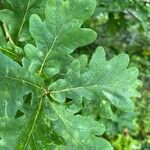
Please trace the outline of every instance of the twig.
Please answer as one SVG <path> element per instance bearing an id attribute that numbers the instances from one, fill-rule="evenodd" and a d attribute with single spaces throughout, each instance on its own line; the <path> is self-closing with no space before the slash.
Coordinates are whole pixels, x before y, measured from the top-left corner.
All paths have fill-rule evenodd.
<path id="1" fill-rule="evenodd" d="M 128 13 L 138 21 L 141 22 L 141 21 L 131 10 L 127 10 Z"/>
<path id="2" fill-rule="evenodd" d="M 16 46 L 12 39 L 10 34 L 8 30 L 8 28 L 6 24 L 7 23 L 3 23 L 4 30 L 6 35 L 6 39 L 7 37 L 11 43 L 15 46 Z"/>
<path id="3" fill-rule="evenodd" d="M 23 19 L 21 25 L 19 29 L 18 36 L 19 36 L 21 32 L 25 22 L 28 10 L 30 6 L 30 0 L 29 0 L 27 6 Z"/>

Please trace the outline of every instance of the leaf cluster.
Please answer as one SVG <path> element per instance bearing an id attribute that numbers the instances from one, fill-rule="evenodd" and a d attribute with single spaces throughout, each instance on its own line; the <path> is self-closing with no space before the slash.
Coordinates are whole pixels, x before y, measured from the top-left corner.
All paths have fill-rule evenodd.
<path id="1" fill-rule="evenodd" d="M 73 57 L 72 53 L 79 47 L 92 43 L 96 38 L 96 33 L 92 30 L 88 28 L 81 28 L 82 24 L 93 14 L 96 4 L 96 0 L 47 0 L 30 0 L 26 1 L 22 0 L 7 0 L 3 5 L 0 11 L 1 28 L 0 59 L 0 148 L 5 150 L 14 149 L 72 149 L 76 150 L 83 149 L 101 149 L 112 150 L 111 144 L 100 136 L 105 132 L 105 127 L 101 122 L 101 118 L 111 118 L 113 113 L 111 107 L 112 105 L 117 108 L 126 111 L 133 110 L 133 105 L 132 98 L 140 96 L 136 89 L 140 82 L 137 78 L 138 74 L 137 68 L 132 67 L 128 68 L 129 57 L 125 54 L 121 54 L 110 60 L 106 60 L 105 55 L 105 50 L 98 46 L 90 61 L 86 55 L 82 55 L 77 57 Z"/>

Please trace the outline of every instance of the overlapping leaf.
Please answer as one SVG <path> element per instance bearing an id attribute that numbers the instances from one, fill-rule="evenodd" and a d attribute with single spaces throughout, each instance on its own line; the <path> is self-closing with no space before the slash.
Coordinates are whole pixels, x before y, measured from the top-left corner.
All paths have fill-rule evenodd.
<path id="1" fill-rule="evenodd" d="M 31 75 L 28 71 L 21 67 L 21 66 L 2 54 L 1 52 L 0 55 L 0 104 L 0 140 L 1 138 L 0 145 L 0 149 L 11 149 L 7 147 L 15 141 L 14 135 L 15 135 L 19 126 L 23 126 L 24 121 L 23 121 L 23 117 L 20 122 L 17 118 L 15 121 L 15 117 L 17 117 L 18 113 L 21 112 L 20 110 L 23 106 L 24 101 L 22 97 L 30 92 L 34 92 L 33 97 L 31 104 L 35 104 L 34 107 L 36 107 L 36 105 L 38 97 L 42 96 L 42 90 L 43 80 L 39 77 L 36 75 Z"/>
<path id="2" fill-rule="evenodd" d="M 95 40 L 96 36 L 95 32 L 89 29 L 80 28 L 81 26 L 86 19 L 91 16 L 94 10 L 95 6 L 95 0 L 88 1 L 84 0 L 78 0 L 74 1 L 70 0 L 63 1 L 55 0 L 48 0 L 45 13 L 45 20 L 43 21 L 36 15 L 32 15 L 30 19 L 30 31 L 32 36 L 35 41 L 36 47 L 32 46 L 34 45 L 27 44 L 25 48 L 25 52 L 28 59 L 29 65 L 29 70 L 32 72 L 38 72 L 39 74 L 43 74 L 48 76 L 52 76 L 59 72 L 60 68 L 64 67 L 64 62 L 68 59 L 68 54 L 72 53 L 76 48 L 90 43 Z"/>
<path id="3" fill-rule="evenodd" d="M 128 110 L 134 107 L 130 97 L 135 97 L 140 94 L 135 90 L 139 82 L 137 79 L 138 71 L 134 68 L 127 68 L 128 62 L 128 58 L 124 53 L 108 61 L 105 60 L 105 54 L 102 48 L 98 48 L 92 58 L 89 64 L 86 56 L 84 55 L 77 60 L 73 61 L 73 59 L 70 55 L 76 48 L 90 43 L 94 40 L 96 36 L 95 32 L 89 29 L 80 28 L 86 19 L 92 15 L 95 5 L 95 0 L 47 0 L 44 22 L 36 15 L 32 15 L 30 19 L 30 31 L 35 43 L 35 45 L 28 44 L 24 47 L 26 56 L 23 61 L 23 65 L 21 66 L 0 52 L 0 141 L 0 149 L 8 150 L 13 149 L 32 149 L 39 150 L 44 149 L 81 150 L 83 149 L 88 150 L 95 149 L 112 150 L 111 145 L 105 140 L 99 137 L 105 130 L 104 126 L 96 119 L 94 111 L 98 112 L 105 118 L 110 118 L 111 113 L 110 103 L 119 108 Z M 7 0 L 14 11 L 6 10 L 1 10 L 4 16 L 0 19 L 8 25 L 8 30 L 13 37 L 27 33 L 23 31 L 27 21 L 28 16 L 34 12 L 37 7 L 45 2 L 45 0 L 40 1 L 38 0 L 29 1 Z M 64 75 L 64 79 L 60 79 L 52 84 L 48 87 L 46 87 L 48 83 L 43 81 L 55 81 L 59 76 L 51 78 L 61 70 L 66 70 L 70 65 L 68 72 Z M 1 38 L 1 43 L 6 43 L 5 38 Z M 67 98 L 71 99 L 71 102 L 67 103 Z M 19 28 L 15 27 L 18 20 Z M 14 17 L 11 23 L 12 16 Z M 21 16 L 23 20 L 20 21 Z M 108 112 L 110 115 L 106 115 Z"/>
<path id="4" fill-rule="evenodd" d="M 45 15 L 44 14 L 45 4 L 46 0 L 41 0 L 43 1 L 37 0 L 8 0 L 6 1 L 10 4 L 10 8 L 4 9 L 0 11 L 0 20 L 8 26 L 8 29 L 13 40 L 17 41 L 17 37 L 19 41 L 25 41 L 29 38 L 28 21 L 31 14 L 35 13 L 35 12 L 41 16 Z"/>
<path id="5" fill-rule="evenodd" d="M 75 99 L 80 99 L 84 98 L 88 100 L 98 100 L 96 99 L 103 100 L 101 99 L 105 97 L 115 106 L 124 110 L 131 110 L 133 107 L 133 103 L 131 99 L 131 97 L 133 97 L 140 96 L 138 92 L 136 90 L 137 85 L 141 82 L 137 79 L 138 74 L 138 70 L 135 68 L 127 68 L 128 63 L 129 59 L 127 55 L 125 54 L 121 54 L 114 58 L 108 61 L 106 61 L 105 57 L 105 53 L 103 49 L 101 48 L 97 48 L 97 49 L 91 60 L 89 65 L 84 73 L 81 73 L 82 67 L 81 69 L 79 61 L 74 61 L 71 65 L 64 79 L 61 79 L 50 85 L 49 89 L 51 92 L 51 97 L 53 97 L 56 101 L 60 102 L 64 102 L 66 98 Z"/>
<path id="6" fill-rule="evenodd" d="M 11 149 L 12 147 L 16 149 L 38 149 L 39 147 L 43 149 L 48 149 L 52 147 L 56 148 L 69 149 L 73 146 L 74 150 L 81 149 L 100 148 L 104 143 L 108 148 L 112 148 L 111 147 L 108 142 L 101 138 L 95 137 L 101 135 L 104 131 L 104 126 L 90 117 L 85 117 L 78 115 L 74 115 L 78 110 L 71 111 L 70 112 L 68 108 L 50 101 L 48 98 L 43 98 L 43 82 L 41 78 L 32 75 L 26 70 L 22 67 L 1 53 L 0 56 L 0 62 L 1 66 L 0 71 L 0 83 L 1 81 L 0 89 L 0 93 L 1 99 L 0 104 L 1 108 L 0 115 L 0 149 Z M 23 96 L 29 93 L 29 92 L 33 92 L 30 104 L 27 103 L 26 100 L 23 100 Z M 55 146 L 50 145 L 53 143 Z M 91 128 L 91 124 L 93 125 Z"/>
<path id="7" fill-rule="evenodd" d="M 9 56 L 13 59 L 19 61 L 20 61 L 23 55 L 23 48 L 22 46 L 26 44 L 26 42 L 31 40 L 31 36 L 29 32 L 29 18 L 31 14 L 35 13 L 41 16 L 42 17 L 44 16 L 44 12 L 46 0 L 41 0 L 43 1 L 37 0 L 8 0 L 3 3 L 2 6 L 3 10 L 0 10 L 0 19 L 2 23 L 2 26 L 4 33 L 3 32 L 0 34 L 0 38 L 3 38 L 5 35 L 5 40 L 1 41 L 0 50 L 1 51 Z"/>
<path id="8" fill-rule="evenodd" d="M 47 102 L 49 106 L 50 111 L 47 115 L 47 116 L 51 122 L 51 130 L 52 128 L 55 132 L 55 134 L 63 138 L 60 138 L 62 143 L 61 144 L 59 147 L 62 149 L 68 149 L 68 150 L 72 147 L 73 150 L 84 149 L 100 149 L 102 146 L 103 145 L 103 148 L 104 150 L 111 149 L 111 147 L 109 143 L 103 139 L 98 137 L 99 136 L 104 132 L 104 126 L 90 117 L 86 117 L 79 115 L 75 115 L 75 112 L 76 114 L 78 110 L 75 110 L 73 111 L 64 106 L 47 100 Z M 55 147 L 54 145 L 55 149 L 57 146 L 57 149 L 59 144 Z M 105 144 L 106 147 L 104 147 Z M 91 125 L 92 123 L 92 127 Z"/>

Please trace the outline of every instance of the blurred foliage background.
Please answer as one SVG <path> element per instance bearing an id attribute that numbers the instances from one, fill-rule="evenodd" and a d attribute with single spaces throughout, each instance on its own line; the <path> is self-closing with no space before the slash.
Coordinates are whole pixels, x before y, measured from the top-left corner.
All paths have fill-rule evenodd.
<path id="1" fill-rule="evenodd" d="M 96 31 L 98 35 L 97 41 L 91 45 L 84 47 L 84 51 L 83 48 L 81 54 L 83 51 L 89 54 L 93 53 L 93 51 L 96 47 L 100 45 L 104 47 L 107 53 L 107 58 L 111 58 L 116 55 L 123 52 L 129 54 L 130 58 L 130 65 L 138 67 L 140 71 L 140 75 L 139 77 L 143 82 L 143 86 L 141 89 L 142 97 L 138 99 L 134 99 L 135 105 L 135 110 L 132 112 L 126 112 L 116 111 L 113 115 L 112 119 L 104 120 L 104 121 L 107 126 L 107 131 L 104 136 L 112 143 L 116 150 L 150 150 L 150 0 L 97 0 L 97 6 L 94 14 L 84 25 L 85 27 L 89 27 Z"/>

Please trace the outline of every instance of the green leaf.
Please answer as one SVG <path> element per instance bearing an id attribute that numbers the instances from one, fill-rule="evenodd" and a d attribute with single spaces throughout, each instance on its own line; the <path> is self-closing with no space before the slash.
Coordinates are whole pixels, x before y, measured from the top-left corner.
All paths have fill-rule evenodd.
<path id="1" fill-rule="evenodd" d="M 81 28 L 82 24 L 92 15 L 96 4 L 96 0 L 48 0 L 46 6 L 45 15 L 42 10 L 45 6 L 45 0 L 7 0 L 8 4 L 6 4 L 3 10 L 0 10 L 0 18 L 2 21 L 5 35 L 0 27 L 0 49 L 3 53 L 0 52 L 0 149 L 8 150 L 12 149 L 21 150 L 39 150 L 43 149 L 47 150 L 52 149 L 71 150 L 89 150 L 93 149 L 98 150 L 112 150 L 111 144 L 100 136 L 106 131 L 101 119 L 102 118 L 111 118 L 112 113 L 111 106 L 112 104 L 121 109 L 125 110 L 129 110 L 133 108 L 132 97 L 140 96 L 136 89 L 139 84 L 138 75 L 138 70 L 135 68 L 127 68 L 129 59 L 127 55 L 122 54 L 110 60 L 106 61 L 105 56 L 105 52 L 101 47 L 97 49 L 88 65 L 87 55 L 83 55 L 75 60 L 71 55 L 77 48 L 89 44 L 94 41 L 96 37 L 96 33 L 92 29 Z M 3 54 L 11 53 L 19 55 L 15 52 L 21 50 L 24 46 L 27 41 L 25 48 L 25 57 L 18 63 Z M 26 38 L 29 34 L 28 29 L 28 21 L 30 31 L 32 38 Z M 35 14 L 30 17 L 32 13 L 37 13 L 38 15 Z M 42 8 L 38 10 L 39 6 Z"/>
<path id="2" fill-rule="evenodd" d="M 112 59 L 108 61 L 106 61 L 105 57 L 105 53 L 103 49 L 104 48 L 99 47 L 94 54 L 85 72 L 81 74 L 82 70 L 82 69 L 78 60 L 75 60 L 71 65 L 64 79 L 61 79 L 53 83 L 49 86 L 50 94 L 52 98 L 61 103 L 65 101 L 66 98 L 75 99 L 80 99 L 85 98 L 85 99 L 93 101 L 97 99 L 101 101 L 103 97 L 107 98 L 112 104 L 119 108 L 123 110 L 129 110 L 133 109 L 133 103 L 131 99 L 133 97 L 141 96 L 140 95 L 136 90 L 137 85 L 139 85 L 139 81 L 137 78 L 138 74 L 138 70 L 134 67 L 128 68 L 127 67 L 129 60 L 128 56 L 125 54 L 121 54 Z"/>
<path id="3" fill-rule="evenodd" d="M 60 146 L 62 149 L 68 149 L 68 150 L 72 147 L 73 150 L 84 149 L 100 149 L 102 146 L 104 150 L 111 149 L 112 149 L 109 143 L 103 139 L 98 137 L 99 136 L 104 132 L 104 126 L 90 117 L 86 117 L 79 115 L 75 115 L 71 113 L 71 111 L 62 105 L 52 102 L 48 100 L 49 101 L 50 111 L 51 114 L 47 115 L 52 122 L 51 127 L 55 132 L 57 134 L 62 137 L 63 137 L 64 142 L 62 143 L 62 147 Z M 106 147 L 103 146 L 105 145 Z M 92 127 L 91 125 L 92 123 Z"/>
<path id="4" fill-rule="evenodd" d="M 37 0 L 7 0 L 8 2 L 7 6 L 5 3 L 4 7 L 5 5 L 4 9 L 0 10 L 0 19 L 3 23 L 3 28 L 5 33 L 3 33 L 2 33 L 0 37 L 4 37 L 4 34 L 6 35 L 5 40 L 1 46 L 0 44 L 0 51 L 1 51 L 6 54 L 11 58 L 19 62 L 22 58 L 23 54 L 23 50 L 22 50 L 21 46 L 26 44 L 27 41 L 31 40 L 31 36 L 29 32 L 29 16 L 30 18 L 31 14 L 36 13 L 42 17 L 44 17 L 44 12 L 46 0 L 41 0 L 43 1 Z"/>
<path id="5" fill-rule="evenodd" d="M 30 63 L 29 64 L 29 68 L 31 68 L 36 72 L 43 75 L 52 76 L 58 73 L 61 68 L 68 57 L 68 54 L 72 53 L 76 48 L 90 43 L 94 41 L 96 37 L 96 33 L 90 29 L 81 28 L 81 26 L 85 20 L 91 16 L 94 10 L 95 6 L 95 0 L 91 0 L 87 2 L 87 0 L 78 0 L 74 1 L 70 0 L 63 1 L 55 0 L 48 0 L 46 7 L 45 14 L 45 20 L 43 21 L 36 15 L 32 15 L 30 19 L 30 31 L 32 36 L 36 43 L 36 47 L 32 45 L 28 44 L 25 47 L 25 51 L 26 57 Z M 31 49 L 33 53 L 31 55 Z M 34 66 L 34 68 L 31 67 Z"/>
<path id="6" fill-rule="evenodd" d="M 37 0 L 7 0 L 8 2 L 11 6 L 11 8 L 4 9 L 0 11 L 0 20 L 7 25 L 11 36 L 14 41 L 17 41 L 17 39 L 20 41 L 25 41 L 29 39 L 30 37 L 28 27 L 28 21 L 31 14 L 36 13 L 42 17 L 43 17 L 44 13 L 45 5 L 46 0 L 41 0 L 43 1 Z"/>
<path id="7" fill-rule="evenodd" d="M 43 90 L 42 86 L 43 82 L 40 78 L 35 75 L 33 76 L 26 70 L 13 61 L 8 58 L 1 53 L 0 56 L 0 62 L 2 65 L 0 69 L 0 83 L 1 81 L 0 90 L 1 103 L 0 120 L 1 121 L 0 128 L 0 149 L 9 149 L 13 147 L 17 149 L 38 149 L 38 147 L 43 149 L 47 148 L 51 148 L 50 143 L 55 142 L 55 148 L 58 148 L 61 143 L 63 148 L 68 149 L 73 145 L 75 150 L 80 149 L 101 148 L 102 144 L 106 144 L 106 146 L 111 148 L 108 142 L 101 138 L 95 137 L 101 135 L 104 131 L 104 126 L 98 122 L 89 117 L 85 117 L 78 115 L 74 115 L 76 111 L 72 114 L 70 110 L 63 106 L 50 101 L 48 98 L 43 98 L 42 94 Z M 27 105 L 22 96 L 30 92 L 34 93 L 31 104 Z M 91 124 L 93 125 L 91 128 Z"/>
<path id="8" fill-rule="evenodd" d="M 25 95 L 29 93 L 29 92 L 33 92 L 34 94 L 33 93 L 34 100 L 33 98 L 31 104 L 35 103 L 35 107 L 37 102 L 36 98 L 37 98 L 42 95 L 42 90 L 43 80 L 39 77 L 36 75 L 32 75 L 18 64 L 7 57 L 0 53 L 0 65 L 1 63 L 0 70 L 0 120 L 0 135 L 1 139 L 0 144 L 0 149 L 11 149 L 11 146 L 14 141 L 14 145 L 15 143 L 15 136 L 14 136 L 18 131 L 17 132 L 17 127 L 22 126 L 24 122 L 22 117 L 21 121 L 17 119 L 16 120 L 14 119 L 17 113 L 22 107 L 24 102 L 23 97 L 23 95 Z"/>
<path id="9" fill-rule="evenodd" d="M 101 135 L 104 131 L 104 126 L 90 117 L 86 117 L 74 114 L 78 111 L 71 111 L 66 107 L 62 105 L 57 104 L 51 101 L 47 98 L 43 98 L 43 92 L 44 88 L 42 87 L 43 83 L 42 79 L 35 75 L 31 75 L 29 72 L 12 60 L 0 53 L 0 61 L 1 65 L 0 70 L 0 95 L 1 99 L 0 104 L 1 108 L 0 115 L 0 122 L 1 120 L 0 129 L 0 149 L 10 149 L 13 147 L 17 149 L 38 149 L 38 147 L 43 148 L 51 148 L 50 143 L 55 143 L 54 149 L 60 147 L 63 149 L 69 149 L 73 145 L 75 150 L 78 149 L 92 149 L 90 148 L 99 149 L 105 145 L 106 150 L 112 148 L 108 142 L 101 138 L 95 137 Z M 26 104 L 26 100 L 22 97 L 30 92 L 32 92 L 32 97 L 30 105 Z"/>
<path id="10" fill-rule="evenodd" d="M 0 92 L 1 102 L 0 100 L 1 106 L 1 110 L 2 114 L 0 114 L 2 116 L 9 117 L 13 117 L 16 113 L 16 112 L 22 105 L 23 101 L 22 97 L 31 91 L 31 90 L 36 91 L 35 89 L 39 90 L 44 89 L 39 85 L 43 85 L 43 80 L 36 75 L 31 75 L 28 71 L 23 69 L 20 65 L 15 62 L 11 60 L 7 57 L 0 53 L 0 65 L 1 63 L 0 72 Z M 36 95 L 36 92 L 35 93 Z"/>

